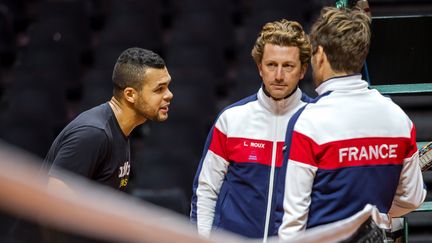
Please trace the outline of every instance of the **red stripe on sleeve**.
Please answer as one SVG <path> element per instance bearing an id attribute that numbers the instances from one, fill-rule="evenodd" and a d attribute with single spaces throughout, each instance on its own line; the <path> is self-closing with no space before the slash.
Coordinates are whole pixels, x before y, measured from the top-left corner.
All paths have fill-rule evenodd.
<path id="1" fill-rule="evenodd" d="M 227 136 L 218 129 L 215 126 L 213 130 L 212 139 L 209 148 L 212 152 L 225 159 L 225 160 L 229 160 L 228 159 L 226 152 L 226 148 Z"/>
<path id="2" fill-rule="evenodd" d="M 317 162 L 315 156 L 315 151 L 318 150 L 318 145 L 310 138 L 305 135 L 302 134 L 295 131 L 294 131 L 292 135 L 291 145 L 289 149 L 290 149 L 289 154 L 289 159 L 299 162 L 317 167 Z"/>
<path id="3" fill-rule="evenodd" d="M 414 123 L 413 126 L 411 130 L 410 139 L 410 146 L 407 155 L 406 154 L 405 158 L 409 158 L 412 157 L 413 154 L 418 151 L 418 149 L 416 141 L 416 129 Z"/>

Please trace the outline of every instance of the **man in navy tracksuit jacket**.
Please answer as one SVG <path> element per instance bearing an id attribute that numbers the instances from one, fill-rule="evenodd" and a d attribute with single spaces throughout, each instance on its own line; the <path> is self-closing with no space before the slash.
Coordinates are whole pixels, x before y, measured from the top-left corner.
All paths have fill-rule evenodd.
<path id="1" fill-rule="evenodd" d="M 304 76 L 310 56 L 310 42 L 299 23 L 283 20 L 267 23 L 263 28 L 252 51 L 252 55 L 257 65 L 263 84 L 258 93 L 242 100 L 224 109 L 219 115 L 208 136 L 202 157 L 194 180 L 191 216 L 191 220 L 196 222 L 199 234 L 209 237 L 212 228 L 227 230 L 247 237 L 258 238 L 265 238 L 269 235 L 277 235 L 277 229 L 281 222 L 282 212 L 282 189 L 284 179 L 280 178 L 279 171 L 282 166 L 282 153 L 286 128 L 289 118 L 310 99 L 303 94 L 298 87 L 298 83 Z"/>
<path id="2" fill-rule="evenodd" d="M 313 50 L 311 61 L 318 97 L 295 114 L 288 125 L 286 139 L 287 152 L 284 161 L 287 166 L 283 207 L 285 212 L 279 234 L 281 239 L 286 240 L 306 229 L 348 218 L 360 211 L 368 204 L 374 205 L 380 212 L 373 218 L 381 228 L 391 228 L 391 217 L 399 217 L 417 208 L 425 200 L 426 192 L 423 187 L 423 180 L 419 165 L 415 126 L 401 108 L 376 90 L 369 89 L 367 82 L 361 79 L 360 72 L 368 52 L 370 40 L 370 19 L 363 11 L 332 8 L 324 8 L 314 25 L 310 36 Z"/>

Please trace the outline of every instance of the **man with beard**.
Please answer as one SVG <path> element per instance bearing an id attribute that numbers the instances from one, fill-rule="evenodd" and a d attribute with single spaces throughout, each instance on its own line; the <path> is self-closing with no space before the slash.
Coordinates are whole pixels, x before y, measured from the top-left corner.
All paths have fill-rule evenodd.
<path id="1" fill-rule="evenodd" d="M 209 133 L 202 158 L 194 180 L 193 189 L 191 220 L 196 222 L 198 231 L 201 235 L 208 237 L 213 229 L 221 229 L 233 232 L 251 238 L 265 238 L 276 235 L 281 221 L 282 205 L 283 180 L 284 176 L 279 173 L 282 166 L 282 158 L 283 142 L 287 124 L 292 115 L 310 99 L 299 89 L 298 84 L 305 74 L 311 53 L 311 49 L 309 39 L 298 22 L 283 19 L 279 21 L 269 22 L 263 26 L 252 50 L 252 55 L 263 83 L 257 93 L 235 103 L 227 107 L 219 114 L 213 127 Z"/>
<path id="2" fill-rule="evenodd" d="M 62 177 L 62 170 L 70 171 L 115 189 L 123 190 L 127 187 L 130 170 L 130 151 L 129 136 L 133 129 L 149 120 L 158 121 L 165 121 L 168 117 L 168 107 L 173 96 L 168 87 L 171 79 L 163 59 L 157 54 L 149 50 L 138 48 L 129 48 L 120 55 L 115 65 L 112 77 L 113 85 L 113 97 L 107 102 L 82 113 L 66 126 L 53 143 L 45 159 L 44 166 L 48 171 L 49 176 L 48 187 L 55 187 L 68 188 L 68 181 Z"/>

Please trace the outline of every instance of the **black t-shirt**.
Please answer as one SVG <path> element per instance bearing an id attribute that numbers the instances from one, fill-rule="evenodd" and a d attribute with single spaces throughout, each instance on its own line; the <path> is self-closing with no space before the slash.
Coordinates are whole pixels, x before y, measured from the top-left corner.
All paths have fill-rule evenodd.
<path id="1" fill-rule="evenodd" d="M 93 180 L 117 189 L 124 190 L 128 182 L 130 170 L 130 150 L 129 139 L 123 133 L 111 108 L 107 102 L 82 113 L 66 126 L 54 141 L 44 161 L 44 167 L 49 169 L 49 175 L 62 178 L 58 168 L 68 170 Z"/>

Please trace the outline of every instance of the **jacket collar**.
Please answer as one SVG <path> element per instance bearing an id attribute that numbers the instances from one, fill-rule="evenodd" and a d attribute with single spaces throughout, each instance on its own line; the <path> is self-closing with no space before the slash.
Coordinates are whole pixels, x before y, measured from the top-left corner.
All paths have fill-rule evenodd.
<path id="1" fill-rule="evenodd" d="M 257 94 L 258 102 L 264 107 L 271 112 L 278 115 L 286 113 L 288 110 L 293 109 L 301 102 L 302 94 L 301 90 L 297 87 L 295 91 L 289 96 L 283 99 L 279 100 L 275 100 L 269 96 L 266 95 L 263 89 L 263 87 L 261 87 L 258 92 Z"/>
<path id="2" fill-rule="evenodd" d="M 316 92 L 320 95 L 330 91 L 351 91 L 356 90 L 367 89 L 369 84 L 365 81 L 361 79 L 361 75 L 359 74 L 355 74 L 353 75 L 341 76 L 332 78 L 327 80 L 322 83 L 316 88 Z"/>

